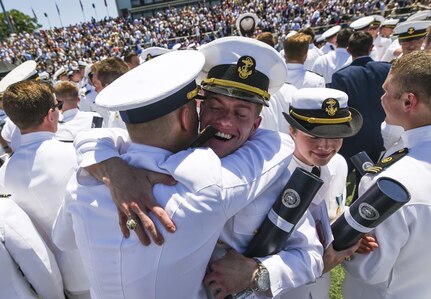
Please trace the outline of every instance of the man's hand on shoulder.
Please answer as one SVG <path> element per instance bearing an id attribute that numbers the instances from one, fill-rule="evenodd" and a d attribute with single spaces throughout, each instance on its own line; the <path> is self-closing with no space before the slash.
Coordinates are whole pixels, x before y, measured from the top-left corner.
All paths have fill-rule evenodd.
<path id="1" fill-rule="evenodd" d="M 110 190 L 113 199 L 118 209 L 120 227 L 123 234 L 127 239 L 130 235 L 129 228 L 134 230 L 139 238 L 142 244 L 149 245 L 152 239 L 156 244 L 161 245 L 164 241 L 163 237 L 150 217 L 147 213 L 152 212 L 159 220 L 168 232 L 175 232 L 176 227 L 163 208 L 157 202 L 153 195 L 152 188 L 154 184 L 161 183 L 168 185 L 173 185 L 176 183 L 174 179 L 167 175 L 131 166 L 121 159 L 116 157 L 85 168 L 87 171 L 105 184 Z"/>

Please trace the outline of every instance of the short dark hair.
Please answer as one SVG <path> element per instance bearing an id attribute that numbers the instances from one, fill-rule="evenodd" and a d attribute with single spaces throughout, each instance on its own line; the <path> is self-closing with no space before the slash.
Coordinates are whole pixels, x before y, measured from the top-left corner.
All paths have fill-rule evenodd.
<path id="1" fill-rule="evenodd" d="M 121 59 L 117 57 L 111 57 L 103 60 L 95 64 L 94 63 L 95 73 L 98 79 L 101 83 L 103 87 L 111 83 L 118 78 L 127 72 L 129 69 L 128 65 Z"/>
<path id="2" fill-rule="evenodd" d="M 138 57 L 138 55 L 135 51 L 131 50 L 133 51 L 127 51 L 124 55 L 124 61 L 127 63 L 131 63 L 132 58 L 134 57 Z"/>
<path id="3" fill-rule="evenodd" d="M 265 43 L 273 47 L 275 46 L 275 42 L 274 37 L 271 32 L 263 32 L 259 34 L 258 34 L 256 38 L 256 39 Z"/>
<path id="4" fill-rule="evenodd" d="M 349 39 L 352 34 L 353 34 L 353 30 L 349 28 L 344 28 L 339 31 L 337 35 L 337 47 L 343 48 L 347 48 Z"/>
<path id="5" fill-rule="evenodd" d="M 52 109 L 55 104 L 54 88 L 49 83 L 35 80 L 26 80 L 10 85 L 4 93 L 3 100 L 3 106 L 6 113 L 17 126 L 21 130 L 27 129 L 39 126 L 43 121 L 49 110 Z"/>
<path id="6" fill-rule="evenodd" d="M 304 28 L 303 28 L 298 31 L 298 33 L 303 33 L 310 36 L 311 37 L 311 41 L 314 41 L 315 37 L 315 33 L 313 29 L 314 28 L 308 27 Z"/>
<path id="7" fill-rule="evenodd" d="M 364 56 L 368 56 L 370 53 L 371 47 L 373 43 L 373 38 L 370 33 L 369 33 L 365 31 L 355 31 L 350 37 L 348 41 L 348 47 L 350 54 L 354 57 Z"/>

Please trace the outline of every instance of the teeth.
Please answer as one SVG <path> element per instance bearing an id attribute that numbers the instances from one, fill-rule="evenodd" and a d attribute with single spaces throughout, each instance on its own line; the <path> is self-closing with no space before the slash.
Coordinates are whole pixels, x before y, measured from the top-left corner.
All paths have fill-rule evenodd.
<path id="1" fill-rule="evenodd" d="M 218 138 L 219 137 L 229 140 L 232 138 L 232 135 L 220 132 L 218 132 L 215 134 Z"/>

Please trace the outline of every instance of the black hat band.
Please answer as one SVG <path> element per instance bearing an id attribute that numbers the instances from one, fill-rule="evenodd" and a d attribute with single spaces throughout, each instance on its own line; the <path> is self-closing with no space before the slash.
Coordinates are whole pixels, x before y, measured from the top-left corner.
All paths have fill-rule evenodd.
<path id="1" fill-rule="evenodd" d="M 194 99 L 198 93 L 199 90 L 196 84 L 195 80 L 194 80 L 188 84 L 180 90 L 169 96 L 161 100 L 149 105 L 128 110 L 124 111 L 120 111 L 120 115 L 122 119 L 125 123 L 131 124 L 135 124 L 147 122 L 156 119 L 165 115 L 177 109 L 188 102 L 190 100 Z"/>
<path id="2" fill-rule="evenodd" d="M 410 28 L 409 28 L 407 32 L 405 32 L 398 34 L 398 39 L 401 40 L 419 38 L 424 36 L 427 34 L 427 30 L 426 29 L 416 30 L 412 27 Z"/>
<path id="3" fill-rule="evenodd" d="M 207 77 L 208 79 L 203 81 L 203 83 L 210 84 L 215 84 L 226 87 L 230 87 L 242 89 L 262 96 L 264 99 L 269 100 L 270 95 L 267 91 L 269 86 L 269 78 L 264 74 L 256 69 L 256 63 L 253 57 L 248 56 L 244 56 L 239 59 L 237 64 L 224 64 L 213 67 L 209 72 Z"/>
<path id="4" fill-rule="evenodd" d="M 292 108 L 290 111 L 290 115 L 298 120 L 306 121 L 311 124 L 336 124 L 349 123 L 352 119 L 352 115 L 348 108 L 339 109 L 335 117 L 328 117 L 328 114 L 324 111 L 320 109 L 316 110 L 306 109 L 299 109 Z"/>

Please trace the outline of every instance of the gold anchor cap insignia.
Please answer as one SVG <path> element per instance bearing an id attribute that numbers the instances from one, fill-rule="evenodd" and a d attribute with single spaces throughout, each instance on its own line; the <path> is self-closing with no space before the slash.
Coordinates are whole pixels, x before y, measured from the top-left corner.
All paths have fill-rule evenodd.
<path id="1" fill-rule="evenodd" d="M 241 57 L 240 57 L 237 63 L 237 68 L 238 74 L 241 79 L 247 79 L 251 74 L 252 76 L 254 69 L 255 71 L 256 63 L 255 59 L 250 56 L 243 56 Z"/>
<path id="2" fill-rule="evenodd" d="M 339 103 L 336 99 L 332 98 L 328 98 L 323 101 L 322 108 L 328 115 L 332 117 L 333 116 L 336 114 L 339 109 Z"/>
<path id="3" fill-rule="evenodd" d="M 409 27 L 411 28 L 408 28 L 407 33 L 410 35 L 414 33 L 415 31 L 415 29 L 413 27 Z"/>

